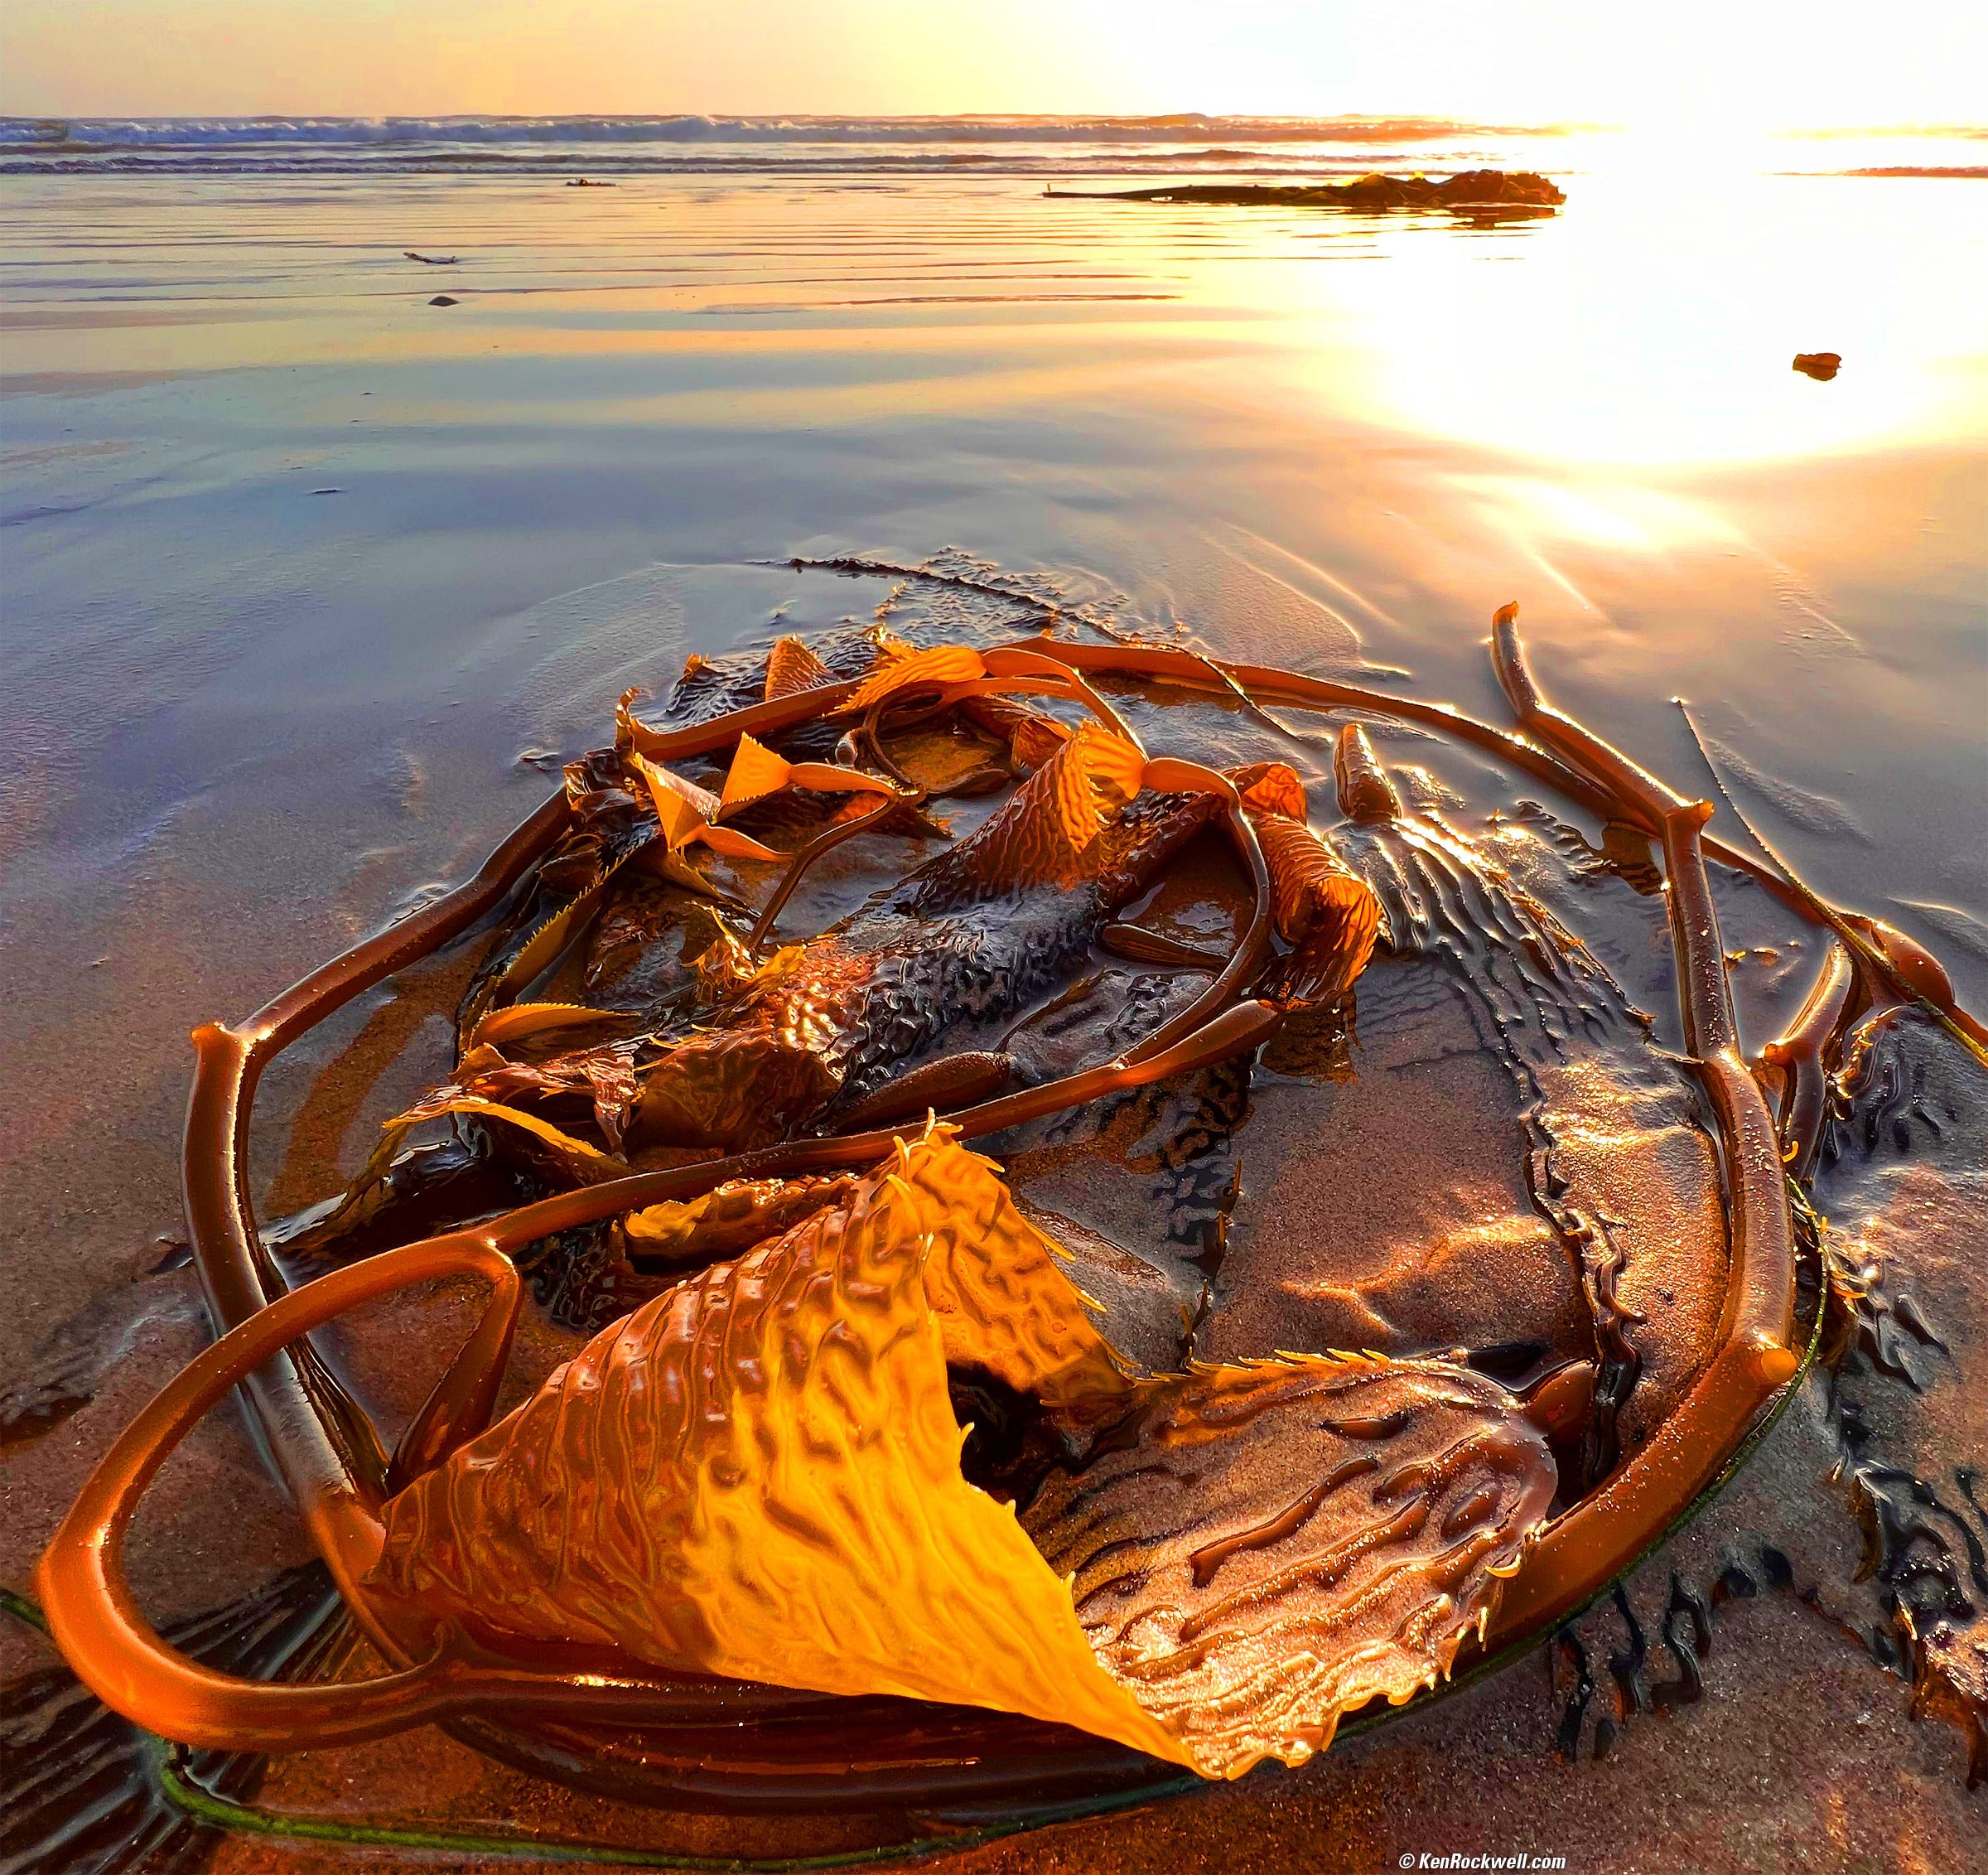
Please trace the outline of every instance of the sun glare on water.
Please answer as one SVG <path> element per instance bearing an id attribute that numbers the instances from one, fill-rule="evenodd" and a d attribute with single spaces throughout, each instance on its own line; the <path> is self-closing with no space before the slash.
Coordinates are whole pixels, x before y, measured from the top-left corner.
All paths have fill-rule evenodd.
<path id="1" fill-rule="evenodd" d="M 1583 166 L 1564 176 L 1569 205 L 1552 222 L 1469 235 L 1404 227 L 1378 233 L 1385 266 L 1291 273 L 1284 289 L 1313 302 L 1323 323 L 1316 381 L 1320 393 L 1378 423 L 1551 462 L 1679 466 L 1814 457 L 1850 449 L 1909 445 L 1963 421 L 1988 423 L 1988 379 L 1978 308 L 1988 300 L 1988 222 L 1970 248 L 1975 287 L 1957 279 L 1951 216 L 1983 221 L 1968 181 L 1904 196 L 1864 177 L 1787 177 L 1788 152 L 1761 140 L 1733 139 L 1730 166 L 1706 154 L 1687 164 L 1646 139 L 1583 140 Z M 1847 360 L 1839 379 L 1819 386 L 1791 370 L 1795 353 L 1833 350 Z M 1479 240 L 1471 286 L 1460 292 L 1450 240 Z"/>

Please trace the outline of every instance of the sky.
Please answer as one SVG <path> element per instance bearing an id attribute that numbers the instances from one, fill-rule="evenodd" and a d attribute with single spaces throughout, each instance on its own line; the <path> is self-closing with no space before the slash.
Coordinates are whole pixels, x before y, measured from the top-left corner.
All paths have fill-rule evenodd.
<path id="1" fill-rule="evenodd" d="M 1561 121 L 1750 129 L 1981 122 L 1988 109 L 1988 0 L 1677 0 L 1660 8 L 1605 0 L 5 0 L 0 6 L 0 111 L 26 115 L 787 114 L 908 114 L 990 112 L 1269 114 L 1424 114 L 1509 124 Z"/>

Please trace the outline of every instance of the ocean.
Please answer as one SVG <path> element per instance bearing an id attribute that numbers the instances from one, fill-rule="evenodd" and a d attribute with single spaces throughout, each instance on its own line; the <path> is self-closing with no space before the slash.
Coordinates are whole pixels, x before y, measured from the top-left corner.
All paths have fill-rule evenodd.
<path id="1" fill-rule="evenodd" d="M 749 117 L 687 115 L 592 117 L 460 116 L 432 117 L 0 118 L 0 173 L 386 174 L 596 170 L 611 175 L 958 173 L 1064 177 L 1087 171 L 1286 177 L 1354 173 L 1400 159 L 1416 167 L 1513 167 L 1523 150 L 1562 152 L 1610 134 L 1595 126 L 1495 124 L 1406 116 L 1228 117 L 1180 114 L 1158 116 Z M 1988 129 L 1955 126 L 1783 138 L 1789 170 L 1829 174 L 1873 166 L 1904 172 L 1988 172 Z"/>

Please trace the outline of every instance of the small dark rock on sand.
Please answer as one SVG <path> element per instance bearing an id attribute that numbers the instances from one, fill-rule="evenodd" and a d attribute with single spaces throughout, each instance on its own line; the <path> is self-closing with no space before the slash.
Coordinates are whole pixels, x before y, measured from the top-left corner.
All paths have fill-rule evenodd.
<path id="1" fill-rule="evenodd" d="M 1818 381 L 1827 381 L 1836 376 L 1841 363 L 1841 355 L 1831 351 L 1795 355 L 1792 369 Z"/>
<path id="2" fill-rule="evenodd" d="M 444 294 L 438 294 L 432 298 L 427 303 L 432 306 L 439 307 L 447 307 L 457 305 L 461 302 L 455 297 Z"/>

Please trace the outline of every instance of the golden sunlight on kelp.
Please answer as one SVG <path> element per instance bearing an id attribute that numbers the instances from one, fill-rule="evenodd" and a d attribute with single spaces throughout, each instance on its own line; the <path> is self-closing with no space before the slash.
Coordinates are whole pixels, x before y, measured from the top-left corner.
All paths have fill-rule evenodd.
<path id="1" fill-rule="evenodd" d="M 1825 1254 L 1808 1186 L 1832 1118 L 1855 1112 L 1879 1033 L 1911 1022 L 1981 1061 L 1986 1038 L 1928 952 L 1704 830 L 1711 814 L 1556 709 L 1533 679 L 1508 605 L 1493 621 L 1493 662 L 1520 733 L 1402 695 L 1122 638 L 905 638 L 854 626 L 720 664 L 694 657 L 662 704 L 623 697 L 613 744 L 586 756 L 473 881 L 332 963 L 244 1025 L 203 1028 L 186 1167 L 194 1250 L 225 1330 L 119 1438 L 57 1533 L 37 1578 L 57 1644 L 104 1703 L 166 1736 L 224 1750 L 297 1750 L 473 1717 L 494 1750 L 570 1777 L 659 1776 L 691 1732 L 728 1801 L 775 1800 L 834 1761 L 909 1801 L 929 1787 L 939 1738 L 987 1787 L 1137 1788 L 1141 1762 L 1224 1778 L 1325 1750 L 1343 1719 L 1407 1703 L 1554 1629 L 1634 1566 L 1749 1451 L 1808 1362 L 1846 1346 L 1871 1287 Z M 385 1666 L 374 1679 L 258 1684 L 195 1664 L 160 1640 L 123 1587 L 120 1548 L 137 1498 L 191 1426 L 243 1382 L 345 1608 Z M 453 1068 L 396 1118 L 349 1191 L 264 1234 L 248 1212 L 239 1120 L 262 1064 L 354 994 L 498 913 L 461 1001 Z M 357 1305 L 445 1276 L 488 1289 L 481 1321 L 390 1446 L 321 1355 L 273 1357 Z M 1742 1054 L 1714 869 L 1806 921 L 1827 961 L 1807 1006 L 1759 1057 Z M 1452 737 L 1602 825 L 1604 844 L 1497 818 L 1474 834 L 1378 755 L 1367 724 Z M 1603 892 L 1676 959 L 1674 1048 L 1577 927 Z M 1961 1628 L 1918 1614 L 1913 1658 L 1924 1709 L 1979 1718 Z M 1321 817 L 1274 712 L 1339 713 Z M 526 1289 L 562 1358 L 497 1415 Z M 829 1742 L 807 1729 L 823 1698 L 842 1703 Z M 1245 1187 L 1262 1229 L 1234 1237 Z"/>

